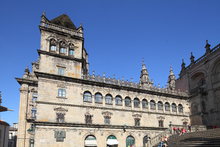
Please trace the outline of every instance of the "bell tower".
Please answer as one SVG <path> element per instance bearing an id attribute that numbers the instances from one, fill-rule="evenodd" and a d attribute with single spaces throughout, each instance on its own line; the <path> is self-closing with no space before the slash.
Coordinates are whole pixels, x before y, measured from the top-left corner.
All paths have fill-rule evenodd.
<path id="1" fill-rule="evenodd" d="M 40 49 L 38 50 L 40 62 L 39 67 L 39 72 L 64 76 L 75 78 L 80 78 L 88 73 L 88 55 L 84 47 L 83 26 L 76 27 L 69 17 L 65 13 L 55 18 L 50 20 L 46 16 L 44 12 L 41 17 L 40 27 L 41 36 Z"/>

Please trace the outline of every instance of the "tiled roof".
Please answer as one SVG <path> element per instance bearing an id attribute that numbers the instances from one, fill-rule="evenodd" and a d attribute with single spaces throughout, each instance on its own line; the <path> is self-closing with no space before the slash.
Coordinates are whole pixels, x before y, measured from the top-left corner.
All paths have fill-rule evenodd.
<path id="1" fill-rule="evenodd" d="M 76 29 L 76 27 L 73 23 L 69 17 L 70 16 L 65 15 L 67 14 L 63 14 L 49 21 L 51 22 L 51 23 L 65 27 L 71 29 Z"/>

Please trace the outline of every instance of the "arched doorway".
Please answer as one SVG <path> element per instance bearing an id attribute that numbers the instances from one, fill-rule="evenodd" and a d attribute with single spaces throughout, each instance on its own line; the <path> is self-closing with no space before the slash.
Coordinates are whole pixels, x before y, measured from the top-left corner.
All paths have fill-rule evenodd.
<path id="1" fill-rule="evenodd" d="M 118 142 L 117 138 L 113 135 L 109 135 L 111 136 L 108 136 L 107 141 L 107 147 L 118 147 Z"/>
<path id="2" fill-rule="evenodd" d="M 149 137 L 146 135 L 143 139 L 143 147 L 147 147 L 147 144 L 149 140 Z"/>
<path id="3" fill-rule="evenodd" d="M 126 147 L 134 147 L 135 145 L 135 138 L 132 136 L 128 136 L 126 139 Z"/>
<path id="4" fill-rule="evenodd" d="M 97 147 L 97 144 L 96 137 L 92 135 L 90 135 L 86 137 L 85 140 L 85 147 Z"/>

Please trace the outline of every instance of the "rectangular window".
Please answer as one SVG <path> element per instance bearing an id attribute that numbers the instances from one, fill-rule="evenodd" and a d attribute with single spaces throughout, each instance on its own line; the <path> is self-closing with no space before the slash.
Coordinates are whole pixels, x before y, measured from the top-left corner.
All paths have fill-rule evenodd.
<path id="1" fill-rule="evenodd" d="M 72 49 L 69 50 L 69 55 L 72 56 L 74 55 L 74 50 Z"/>
<path id="2" fill-rule="evenodd" d="M 104 123 L 108 125 L 110 124 L 110 117 L 109 116 L 105 116 L 104 119 Z"/>
<path id="3" fill-rule="evenodd" d="M 164 127 L 163 120 L 159 120 L 159 127 Z"/>
<path id="4" fill-rule="evenodd" d="M 66 132 L 64 131 L 57 131 L 53 132 L 56 133 L 54 135 L 56 139 L 56 142 L 64 142 L 64 138 L 66 137 Z"/>
<path id="5" fill-rule="evenodd" d="M 85 123 L 88 124 L 92 124 L 92 115 L 85 115 Z"/>
<path id="6" fill-rule="evenodd" d="M 60 50 L 61 55 L 62 54 L 66 54 L 67 51 L 66 48 L 61 47 Z"/>
<path id="7" fill-rule="evenodd" d="M 58 97 L 66 97 L 66 89 L 61 88 L 59 89 L 58 90 Z"/>
<path id="8" fill-rule="evenodd" d="M 135 126 L 140 126 L 140 119 L 138 118 L 133 119 L 135 120 Z"/>
<path id="9" fill-rule="evenodd" d="M 65 73 L 65 68 L 63 67 L 58 67 L 58 75 L 64 75 Z"/>
<path id="10" fill-rule="evenodd" d="M 36 108 L 32 108 L 31 113 L 31 117 L 32 119 L 36 119 L 36 112 L 37 112 Z"/>
<path id="11" fill-rule="evenodd" d="M 64 118 L 65 114 L 63 113 L 56 113 L 57 119 L 55 120 L 59 123 L 64 123 Z"/>
<path id="12" fill-rule="evenodd" d="M 38 96 L 37 93 L 33 93 L 32 96 L 32 101 L 33 103 L 36 102 Z"/>
<path id="13" fill-rule="evenodd" d="M 56 52 L 56 46 L 55 45 L 51 45 L 50 47 L 50 51 Z"/>

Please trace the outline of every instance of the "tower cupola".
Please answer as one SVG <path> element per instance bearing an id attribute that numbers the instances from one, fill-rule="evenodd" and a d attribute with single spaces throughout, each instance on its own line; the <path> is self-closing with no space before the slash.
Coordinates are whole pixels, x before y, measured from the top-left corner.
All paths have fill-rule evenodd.
<path id="1" fill-rule="evenodd" d="M 148 72 L 145 64 L 143 62 L 142 64 L 142 68 L 141 72 L 140 81 L 141 86 L 145 86 L 143 87 L 147 86 L 148 87 L 152 86 L 153 82 L 151 81 L 150 80 Z"/>

